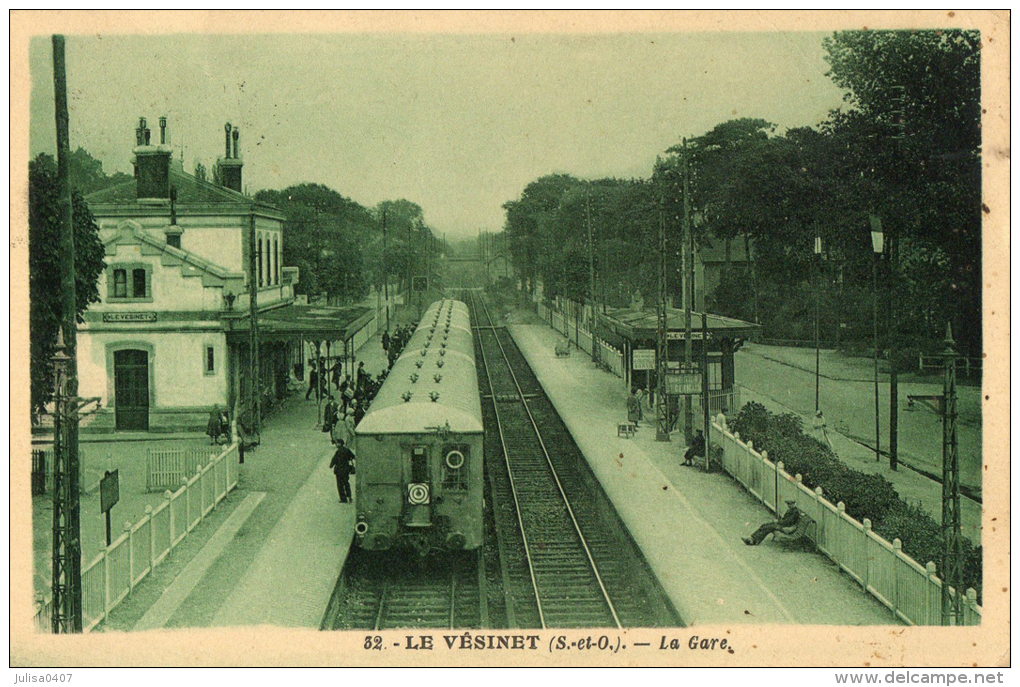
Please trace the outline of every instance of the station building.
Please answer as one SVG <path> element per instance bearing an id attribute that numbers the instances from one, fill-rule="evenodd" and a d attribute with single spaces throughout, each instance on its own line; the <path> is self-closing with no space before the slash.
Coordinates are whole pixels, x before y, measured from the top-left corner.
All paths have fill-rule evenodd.
<path id="1" fill-rule="evenodd" d="M 153 143 L 144 118 L 136 130 L 133 180 L 87 195 L 86 200 L 98 224 L 107 262 L 98 284 L 101 301 L 90 306 L 78 331 L 77 348 L 80 396 L 101 398 L 102 408 L 83 431 L 171 431 L 204 429 L 210 411 L 215 405 L 238 412 L 241 399 L 249 398 L 249 279 L 257 280 L 257 309 L 266 322 L 259 332 L 259 390 L 265 406 L 284 394 L 302 357 L 302 341 L 314 338 L 344 340 L 344 326 L 364 313 L 346 313 L 341 309 L 312 309 L 294 304 L 299 269 L 282 265 L 284 215 L 276 208 L 243 195 L 239 133 L 227 124 L 224 156 L 217 161 L 217 184 L 186 173 L 167 142 L 166 119 L 160 118 L 160 143 Z M 255 269 L 249 267 L 251 232 L 255 233 Z"/>

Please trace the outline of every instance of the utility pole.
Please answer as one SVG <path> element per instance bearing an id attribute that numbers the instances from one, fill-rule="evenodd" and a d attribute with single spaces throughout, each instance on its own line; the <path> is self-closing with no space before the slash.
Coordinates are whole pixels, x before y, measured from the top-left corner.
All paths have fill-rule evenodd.
<path id="1" fill-rule="evenodd" d="M 78 381 L 76 359 L 76 284 L 74 226 L 70 166 L 69 120 L 66 87 L 65 42 L 63 35 L 54 35 L 52 39 L 58 172 L 58 198 L 61 229 L 59 246 L 61 303 L 61 315 L 54 366 L 55 377 L 54 472 L 51 627 L 53 633 L 82 633 L 83 627 L 81 572 L 80 511 L 80 472 L 78 448 Z"/>
<path id="2" fill-rule="evenodd" d="M 694 274 L 693 235 L 690 219 L 690 204 L 689 163 L 686 137 L 684 138 L 682 154 L 683 208 L 682 222 L 683 236 L 684 294 L 685 308 L 685 331 L 684 362 L 685 374 L 690 374 L 693 365 L 692 354 L 692 322 Z M 684 394 L 683 406 L 685 443 L 689 446 L 693 438 L 693 416 L 691 394 Z"/>
<path id="3" fill-rule="evenodd" d="M 658 241 L 658 258 L 657 303 L 656 308 L 657 318 L 656 343 L 656 441 L 670 441 L 668 404 L 666 379 L 668 346 L 667 333 L 666 256 L 665 208 L 660 191 Z"/>
<path id="4" fill-rule="evenodd" d="M 711 470 L 710 457 L 710 399 L 708 365 L 708 337 L 707 314 L 703 309 L 701 316 L 701 327 L 702 333 L 701 344 L 702 348 L 701 355 L 701 383 L 703 418 L 703 433 L 705 444 L 705 468 L 706 472 Z"/>
<path id="5" fill-rule="evenodd" d="M 943 625 L 959 625 L 962 620 L 963 577 L 962 572 L 959 468 L 957 438 L 956 364 L 958 355 L 952 333 L 951 324 L 947 323 L 947 328 L 943 358 L 944 369 L 943 408 L 943 455 L 941 532 L 943 546 L 941 566 L 942 576 L 941 604 Z M 948 593 L 951 586 L 954 594 Z"/>
<path id="6" fill-rule="evenodd" d="M 889 323 L 887 327 L 890 394 L 890 426 L 889 459 L 890 469 L 897 470 L 898 466 L 898 375 L 895 344 L 896 340 L 894 329 L 897 323 L 895 309 L 896 303 L 892 293 L 894 280 L 898 272 L 898 243 L 895 230 L 897 222 L 895 216 L 888 231 L 889 253 L 887 285 L 889 291 L 887 300 L 888 304 Z M 904 86 L 896 86 L 894 90 L 893 101 L 894 105 L 893 116 L 895 151 L 897 166 L 901 166 L 903 159 L 903 144 L 905 136 L 905 112 L 904 108 L 905 90 Z M 899 183 L 896 190 L 898 196 Z"/>
<path id="7" fill-rule="evenodd" d="M 383 259 L 384 284 L 385 320 L 385 330 L 388 335 L 390 328 L 390 323 L 389 312 L 390 310 L 388 284 L 388 254 L 387 231 L 387 211 L 384 207 L 382 217 L 383 244 L 384 248 Z"/>
<path id="8" fill-rule="evenodd" d="M 257 261 L 261 258 L 258 254 L 256 238 L 256 216 L 254 206 L 250 209 L 249 226 L 249 312 L 250 320 L 249 341 L 250 406 L 253 430 L 258 434 L 261 425 L 260 408 L 261 403 L 260 394 L 260 366 L 258 338 L 257 309 L 258 282 Z M 320 376 L 317 383 L 321 385 L 321 376 L 322 372 L 318 355 L 316 359 L 317 372 Z"/>
<path id="9" fill-rule="evenodd" d="M 815 236 L 814 252 L 817 257 L 817 273 L 814 303 L 815 374 L 815 414 L 817 418 L 820 409 L 820 345 L 819 322 L 819 303 L 821 295 L 822 269 L 822 241 L 820 236 Z"/>
<path id="10" fill-rule="evenodd" d="M 594 261 L 594 242 L 591 218 L 590 195 L 590 183 L 585 189 L 585 220 L 587 231 L 589 274 L 589 301 L 591 316 L 590 324 L 592 341 L 592 360 L 598 366 L 601 362 L 601 355 L 600 344 L 596 337 L 596 326 L 597 318 Z"/>

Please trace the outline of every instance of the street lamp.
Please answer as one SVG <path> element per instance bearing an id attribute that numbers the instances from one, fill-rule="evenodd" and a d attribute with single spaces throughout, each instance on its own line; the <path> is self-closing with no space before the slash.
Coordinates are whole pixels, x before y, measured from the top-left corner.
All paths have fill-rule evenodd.
<path id="1" fill-rule="evenodd" d="M 820 298 L 821 278 L 817 279 L 815 298 L 814 301 L 814 328 L 815 350 L 815 415 L 817 418 L 820 408 L 820 349 L 819 326 L 819 304 Z M 822 246 L 822 240 L 820 236 L 816 236 L 814 243 L 814 252 L 817 256 L 819 278 L 821 274 Z"/>
<path id="2" fill-rule="evenodd" d="M 882 228 L 881 218 L 871 214 L 870 218 L 873 255 L 872 267 L 873 303 L 874 390 L 875 402 L 875 450 L 876 462 L 881 459 L 880 441 L 879 388 L 878 309 L 877 265 L 884 248 L 884 234 Z"/>

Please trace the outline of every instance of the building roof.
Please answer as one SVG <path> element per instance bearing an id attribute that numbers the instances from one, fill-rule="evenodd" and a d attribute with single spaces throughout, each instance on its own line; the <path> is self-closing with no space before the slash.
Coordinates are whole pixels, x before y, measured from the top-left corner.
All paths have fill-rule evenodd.
<path id="1" fill-rule="evenodd" d="M 343 307 L 329 307 L 317 305 L 290 304 L 258 313 L 258 325 L 259 339 L 263 341 L 278 340 L 339 341 L 349 339 L 369 321 L 373 315 L 373 311 L 369 308 L 359 306 Z M 230 331 L 232 334 L 247 333 L 250 327 L 250 316 L 246 313 L 239 318 L 231 321 Z"/>
<path id="2" fill-rule="evenodd" d="M 356 430 L 358 436 L 369 434 L 407 434 L 428 432 L 449 425 L 449 431 L 457 433 L 481 433 L 483 426 L 470 318 L 466 304 L 459 301 L 441 299 L 428 308 Z"/>
<path id="3" fill-rule="evenodd" d="M 183 212 L 187 210 L 187 206 L 209 206 L 232 207 L 247 212 L 254 206 L 282 218 L 279 209 L 274 206 L 256 201 L 241 193 L 208 181 L 203 181 L 185 171 L 172 163 L 169 171 L 170 183 L 177 191 L 176 207 Z M 94 212 L 102 213 L 104 206 L 132 207 L 137 211 L 156 208 L 165 213 L 162 209 L 169 205 L 169 199 L 164 203 L 138 202 L 136 180 L 130 180 L 89 194 L 84 198 Z"/>
<path id="4" fill-rule="evenodd" d="M 654 309 L 635 310 L 627 308 L 610 309 L 600 316 L 600 325 L 622 338 L 631 341 L 654 338 L 657 331 L 657 315 Z M 709 313 L 707 317 L 707 325 L 710 335 L 729 338 L 748 338 L 761 329 L 760 325 L 736 319 Z M 684 333 L 685 329 L 685 312 L 681 309 L 667 308 L 667 331 Z M 700 338 L 701 313 L 692 311 L 692 329 L 696 334 L 696 338 Z"/>

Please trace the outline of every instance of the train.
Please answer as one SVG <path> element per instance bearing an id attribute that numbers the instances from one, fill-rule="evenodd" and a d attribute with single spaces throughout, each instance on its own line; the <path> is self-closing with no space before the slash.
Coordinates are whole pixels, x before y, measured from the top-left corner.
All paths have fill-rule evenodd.
<path id="1" fill-rule="evenodd" d="M 470 314 L 463 301 L 442 299 L 428 307 L 355 432 L 355 544 L 368 551 L 407 549 L 421 553 L 479 549 L 483 536 L 483 423 Z"/>

